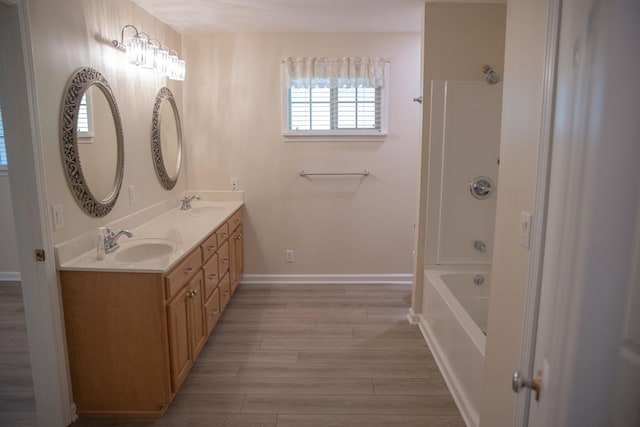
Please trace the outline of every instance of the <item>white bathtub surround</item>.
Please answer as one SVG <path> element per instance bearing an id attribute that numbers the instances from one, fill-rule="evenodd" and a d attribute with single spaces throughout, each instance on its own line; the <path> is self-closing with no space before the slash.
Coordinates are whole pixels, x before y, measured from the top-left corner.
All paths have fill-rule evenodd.
<path id="1" fill-rule="evenodd" d="M 425 270 L 423 313 L 418 316 L 418 324 L 451 391 L 465 420 L 469 426 L 477 426 L 479 422 L 479 414 L 481 402 L 486 338 L 480 327 L 473 318 L 486 328 L 487 307 L 490 284 L 489 264 L 485 266 L 458 266 L 454 269 L 437 266 Z M 474 284 L 473 277 L 477 274 L 483 275 L 485 282 L 481 285 Z"/>
<path id="2" fill-rule="evenodd" d="M 243 204 L 243 192 L 190 191 L 185 194 L 165 200 L 133 214 L 104 225 L 116 229 L 127 229 L 133 233 L 132 239 L 166 239 L 175 243 L 178 248 L 171 253 L 156 259 L 134 263 L 115 260 L 116 252 L 109 254 L 102 260 L 96 260 L 96 241 L 98 230 L 94 230 L 55 246 L 56 264 L 59 270 L 81 270 L 145 272 L 161 272 L 168 271 L 178 259 L 226 220 Z M 180 210 L 179 198 L 197 194 L 201 200 L 192 202 L 192 209 L 187 211 Z M 209 211 L 198 213 L 198 208 L 208 207 Z M 122 237 L 120 242 L 126 242 L 128 238 Z"/>
<path id="3" fill-rule="evenodd" d="M 427 230 L 432 237 L 426 240 L 426 263 L 431 264 L 489 264 L 492 258 L 498 179 L 498 157 L 500 138 L 501 100 L 501 84 L 491 85 L 484 82 L 442 81 L 432 81 L 431 100 L 430 154 L 428 178 Z M 471 195 L 470 184 L 477 177 L 486 177 L 493 182 L 492 191 L 486 199 L 478 200 Z M 475 248 L 473 242 L 481 242 L 482 250 Z"/>

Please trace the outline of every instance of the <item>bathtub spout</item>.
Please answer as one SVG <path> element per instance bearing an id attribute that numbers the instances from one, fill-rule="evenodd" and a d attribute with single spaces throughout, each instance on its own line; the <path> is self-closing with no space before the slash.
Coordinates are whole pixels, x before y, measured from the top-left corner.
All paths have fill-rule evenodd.
<path id="1" fill-rule="evenodd" d="M 473 243 L 473 247 L 480 252 L 485 253 L 486 251 L 486 245 L 483 241 L 477 240 L 476 239 Z"/>

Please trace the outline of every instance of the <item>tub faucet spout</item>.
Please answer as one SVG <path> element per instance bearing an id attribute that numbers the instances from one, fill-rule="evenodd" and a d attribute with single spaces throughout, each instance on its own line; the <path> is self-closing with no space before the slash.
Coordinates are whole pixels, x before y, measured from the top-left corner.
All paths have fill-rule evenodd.
<path id="1" fill-rule="evenodd" d="M 473 243 L 473 245 L 474 249 L 482 253 L 485 253 L 486 251 L 486 245 L 483 241 L 477 240 L 476 239 Z"/>

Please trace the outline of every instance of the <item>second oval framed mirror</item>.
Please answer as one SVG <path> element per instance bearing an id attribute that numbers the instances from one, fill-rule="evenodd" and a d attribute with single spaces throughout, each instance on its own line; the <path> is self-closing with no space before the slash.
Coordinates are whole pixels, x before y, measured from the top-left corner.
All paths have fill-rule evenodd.
<path id="1" fill-rule="evenodd" d="M 178 109 L 173 94 L 167 87 L 163 87 L 157 94 L 153 109 L 151 139 L 152 151 L 152 157 L 156 174 L 163 188 L 170 190 L 176 185 L 180 171 L 182 155 L 182 137 L 181 124 Z"/>

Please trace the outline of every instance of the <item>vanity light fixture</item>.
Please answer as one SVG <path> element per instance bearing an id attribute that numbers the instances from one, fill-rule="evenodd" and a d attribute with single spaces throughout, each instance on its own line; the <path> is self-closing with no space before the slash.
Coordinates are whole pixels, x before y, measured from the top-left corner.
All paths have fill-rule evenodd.
<path id="1" fill-rule="evenodd" d="M 178 57 L 177 52 L 161 45 L 159 41 L 152 39 L 146 33 L 140 32 L 134 25 L 125 25 L 121 31 L 121 39 L 112 41 L 113 46 L 127 53 L 127 62 L 142 68 L 154 70 L 159 74 L 173 80 L 183 81 L 185 78 L 186 62 Z M 128 38 L 125 43 L 124 34 L 126 28 L 132 28 L 136 33 Z"/>

